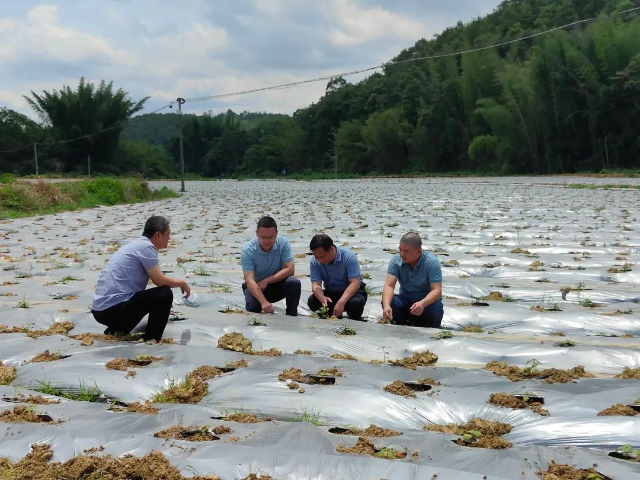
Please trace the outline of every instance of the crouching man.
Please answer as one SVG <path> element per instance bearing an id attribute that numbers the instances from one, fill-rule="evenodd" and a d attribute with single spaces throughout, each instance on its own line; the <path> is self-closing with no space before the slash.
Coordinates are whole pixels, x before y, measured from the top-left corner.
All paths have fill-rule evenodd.
<path id="1" fill-rule="evenodd" d="M 161 216 L 152 216 L 145 222 L 143 236 L 126 244 L 115 253 L 103 269 L 99 277 L 92 305 L 92 314 L 97 321 L 106 326 L 105 334 L 128 334 L 135 328 L 145 315 L 149 315 L 143 339 L 160 341 L 169 317 L 173 299 L 172 288 L 180 288 L 186 299 L 190 294 L 190 288 L 185 280 L 169 278 L 163 274 L 159 266 L 158 250 L 166 248 L 170 238 L 169 220 Z M 147 289 L 149 278 L 157 287 Z"/>
<path id="2" fill-rule="evenodd" d="M 256 238 L 244 244 L 241 254 L 241 262 L 245 282 L 242 285 L 247 311 L 258 313 L 274 313 L 273 303 L 286 298 L 286 315 L 297 316 L 297 309 L 301 293 L 301 281 L 294 275 L 295 271 L 292 252 L 288 239 L 278 235 L 276 220 L 268 216 L 264 216 L 257 223 Z"/>
<path id="3" fill-rule="evenodd" d="M 308 307 L 315 312 L 323 306 L 327 307 L 329 315 L 334 315 L 340 319 L 345 311 L 349 318 L 356 320 L 362 320 L 362 315 L 367 299 L 367 294 L 361 279 L 359 262 L 356 255 L 351 249 L 344 247 L 336 247 L 330 237 L 325 234 L 318 234 L 313 237 L 310 243 L 310 249 L 315 257 L 310 260 L 310 274 L 312 285 L 312 294 L 308 299 Z"/>
<path id="4" fill-rule="evenodd" d="M 384 319 L 391 320 L 396 324 L 400 324 L 424 327 L 440 328 L 443 316 L 442 291 L 442 274 L 439 262 L 435 255 L 422 249 L 422 242 L 418 233 L 410 232 L 401 237 L 398 253 L 393 256 L 389 263 L 386 280 L 383 289 L 382 303 Z M 400 284 L 399 295 L 393 294 L 397 280 Z"/>

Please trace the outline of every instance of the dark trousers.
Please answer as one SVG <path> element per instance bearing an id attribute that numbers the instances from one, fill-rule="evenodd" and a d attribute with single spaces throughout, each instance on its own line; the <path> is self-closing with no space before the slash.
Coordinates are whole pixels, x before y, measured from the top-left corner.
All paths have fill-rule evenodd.
<path id="1" fill-rule="evenodd" d="M 262 292 L 268 302 L 273 303 L 286 298 L 286 315 L 293 316 L 297 316 L 297 309 L 301 294 L 301 282 L 296 276 L 291 276 L 280 282 L 269 284 Z M 245 298 L 246 310 L 255 313 L 259 313 L 263 310 L 260 303 L 251 293 L 244 282 L 242 287 Z"/>
<path id="2" fill-rule="evenodd" d="M 166 286 L 147 289 L 134 294 L 129 300 L 115 305 L 103 311 L 92 310 L 92 314 L 97 321 L 107 327 L 104 334 L 128 334 L 135 328 L 145 315 L 149 315 L 143 339 L 160 341 L 168 320 L 173 300 L 172 289 Z"/>
<path id="3" fill-rule="evenodd" d="M 362 315 L 367 299 L 367 294 L 363 286 L 362 286 L 345 305 L 345 312 L 350 319 L 357 320 L 362 320 Z M 329 316 L 333 315 L 333 311 L 336 301 L 337 303 L 344 293 L 344 291 L 335 291 L 323 290 L 325 297 L 329 297 L 332 301 L 328 303 Z M 312 294 L 308 299 L 307 303 L 310 309 L 315 312 L 323 306 L 318 299 Z"/>
<path id="4" fill-rule="evenodd" d="M 444 312 L 442 301 L 438 300 L 424 309 L 423 313 L 419 316 L 412 315 L 409 308 L 417 301 L 421 300 L 421 298 L 416 299 L 405 295 L 399 295 L 395 294 L 391 305 L 393 317 L 392 323 L 402 325 L 407 325 L 423 327 L 440 328 Z"/>

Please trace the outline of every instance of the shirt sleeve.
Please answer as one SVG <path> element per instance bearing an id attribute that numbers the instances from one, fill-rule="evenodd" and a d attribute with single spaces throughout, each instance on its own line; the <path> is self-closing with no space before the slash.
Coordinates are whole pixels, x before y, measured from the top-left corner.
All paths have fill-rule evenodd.
<path id="1" fill-rule="evenodd" d="M 157 251 L 153 245 L 148 246 L 140 250 L 139 255 L 139 260 L 143 268 L 148 271 L 159 264 L 158 254 Z"/>
<path id="2" fill-rule="evenodd" d="M 281 257 L 281 261 L 283 265 L 286 263 L 293 261 L 293 256 L 289 241 L 285 237 L 283 244 L 282 243 Z"/>
<path id="3" fill-rule="evenodd" d="M 360 276 L 360 266 L 358 260 L 357 254 L 351 254 L 348 258 L 346 265 L 347 277 L 350 279 Z"/>
<path id="4" fill-rule="evenodd" d="M 397 260 L 397 254 L 395 254 L 391 259 L 389 263 L 387 273 L 396 277 L 397 279 L 399 276 L 399 266 Z"/>
<path id="5" fill-rule="evenodd" d="M 322 277 L 320 269 L 319 262 L 314 258 L 313 257 L 310 261 L 310 276 L 311 282 L 313 282 L 322 281 Z"/>
<path id="6" fill-rule="evenodd" d="M 442 273 L 440 264 L 438 260 L 434 259 L 429 266 L 428 271 L 428 275 L 429 283 L 442 283 Z"/>
<path id="7" fill-rule="evenodd" d="M 254 262 L 253 255 L 248 251 L 244 248 L 243 248 L 241 252 L 241 266 L 243 271 L 254 271 Z"/>

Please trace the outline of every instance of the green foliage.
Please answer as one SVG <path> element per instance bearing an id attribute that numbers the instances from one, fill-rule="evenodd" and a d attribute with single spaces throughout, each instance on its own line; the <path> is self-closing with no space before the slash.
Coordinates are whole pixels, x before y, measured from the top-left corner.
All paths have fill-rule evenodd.
<path id="1" fill-rule="evenodd" d="M 538 372 L 538 367 L 541 363 L 535 359 L 530 359 L 524 363 L 523 374 L 527 376 L 533 376 L 537 374 Z"/>
<path id="2" fill-rule="evenodd" d="M 335 332 L 339 335 L 356 335 L 356 331 L 352 328 L 346 325 L 343 325 Z"/>
<path id="3" fill-rule="evenodd" d="M 45 380 L 37 381 L 38 386 L 34 390 L 38 392 L 77 401 L 84 401 L 93 402 L 97 400 L 102 394 L 96 383 L 94 381 L 94 386 L 87 386 L 84 382 L 80 381 L 77 392 L 71 391 L 62 391 L 52 387 L 51 383 Z"/>
<path id="4" fill-rule="evenodd" d="M 317 316 L 318 318 L 325 319 L 329 318 L 329 308 L 326 306 L 321 306 L 320 309 L 319 309 L 314 312 Z"/>

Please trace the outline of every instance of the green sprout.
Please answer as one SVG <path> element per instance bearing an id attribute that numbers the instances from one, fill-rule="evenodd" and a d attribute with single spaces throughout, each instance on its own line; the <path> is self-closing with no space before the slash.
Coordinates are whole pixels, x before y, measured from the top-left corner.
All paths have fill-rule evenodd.
<path id="1" fill-rule="evenodd" d="M 535 359 L 530 359 L 524 363 L 523 373 L 527 376 L 534 376 L 538 372 L 537 368 L 541 363 Z"/>
<path id="2" fill-rule="evenodd" d="M 356 335 L 356 331 L 352 328 L 346 325 L 343 325 L 335 332 L 339 335 Z"/>
<path id="3" fill-rule="evenodd" d="M 475 430 L 470 430 L 467 432 L 465 432 L 462 436 L 463 441 L 467 443 L 472 443 L 478 440 L 482 435 L 481 431 Z"/>

